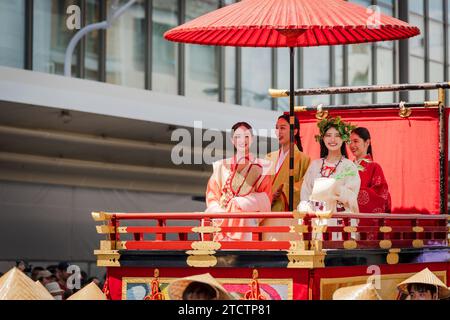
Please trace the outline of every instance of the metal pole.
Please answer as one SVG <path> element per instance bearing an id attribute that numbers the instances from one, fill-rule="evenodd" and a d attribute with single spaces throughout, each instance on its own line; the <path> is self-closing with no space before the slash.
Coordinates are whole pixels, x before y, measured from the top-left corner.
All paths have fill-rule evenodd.
<path id="1" fill-rule="evenodd" d="M 185 82 L 186 72 L 186 47 L 184 43 L 178 43 L 177 47 L 178 55 L 177 81 L 178 91 L 178 95 L 185 95 L 185 90 L 186 86 Z M 184 24 L 186 16 L 186 1 L 182 0 L 178 0 L 178 21 L 179 25 Z"/>
<path id="2" fill-rule="evenodd" d="M 446 153 L 445 155 L 446 147 L 446 131 L 445 106 L 446 94 L 444 89 L 439 89 L 438 93 L 440 105 L 439 103 L 439 147 L 440 181 L 439 185 L 440 195 L 440 214 L 447 214 L 448 199 L 447 186 L 447 168 Z"/>
<path id="3" fill-rule="evenodd" d="M 145 90 L 152 90 L 152 72 L 153 64 L 152 57 L 153 59 L 152 50 L 152 32 L 153 24 L 152 26 L 153 10 L 152 0 L 145 0 L 145 32 L 147 36 L 145 38 L 145 59 L 144 57 L 145 64 Z"/>
<path id="4" fill-rule="evenodd" d="M 405 39 L 398 41 L 398 46 L 399 50 L 398 54 L 397 59 L 399 66 L 399 83 L 407 83 L 410 81 L 409 76 L 409 39 Z M 409 9 L 408 0 L 398 0 L 398 16 L 401 21 L 409 22 Z M 409 101 L 409 91 L 404 91 L 399 93 L 399 99 L 402 101 Z"/>
<path id="5" fill-rule="evenodd" d="M 304 96 L 317 95 L 350 94 L 358 93 L 381 92 L 406 91 L 423 90 L 450 89 L 450 82 L 441 82 L 439 83 L 432 83 L 410 84 L 375 85 L 362 86 L 332 87 L 302 89 L 295 89 L 295 95 Z M 269 89 L 269 95 L 275 98 L 278 97 L 289 97 L 289 90 L 279 89 Z"/>
<path id="6" fill-rule="evenodd" d="M 34 22 L 33 24 L 34 18 L 34 0 L 30 0 L 25 2 L 25 39 L 24 46 L 25 50 L 24 63 L 24 69 L 29 70 L 33 70 L 33 40 Z"/>
<path id="7" fill-rule="evenodd" d="M 87 39 L 83 38 L 80 43 L 79 48 L 78 46 L 77 63 L 77 76 L 82 79 L 85 78 L 85 54 L 86 40 Z M 86 25 L 87 13 L 86 14 L 87 9 L 86 7 L 87 5 L 86 0 L 82 0 L 80 1 L 81 13 L 81 26 L 85 26 Z"/>
<path id="8" fill-rule="evenodd" d="M 341 110 L 355 110 L 370 109 L 393 109 L 400 108 L 400 103 L 379 103 L 377 104 L 358 104 L 352 105 L 354 104 L 348 105 L 327 105 L 329 106 L 320 105 L 320 110 L 319 110 L 319 106 L 296 106 L 294 109 L 295 112 L 313 111 Z M 439 101 L 427 101 L 423 102 L 410 102 L 402 104 L 406 108 L 412 108 L 416 109 L 427 108 L 435 108 L 439 107 L 440 103 Z"/>
<path id="9" fill-rule="evenodd" d="M 295 116 L 294 111 L 295 99 L 295 95 L 293 94 L 295 86 L 295 52 L 295 48 L 290 46 L 290 95 L 289 93 L 290 101 L 290 139 L 289 162 L 289 212 L 294 210 L 293 205 L 294 207 L 293 199 L 294 201 L 294 179 L 293 175 L 294 163 L 294 144 L 295 140 L 294 135 L 294 122 Z"/>
<path id="10" fill-rule="evenodd" d="M 106 72 L 107 50 L 107 38 L 106 29 L 101 29 L 98 34 L 98 42 L 97 46 L 98 52 L 98 69 L 97 80 L 101 82 L 106 82 Z M 107 14 L 108 10 L 106 1 L 101 1 L 97 4 L 99 8 L 98 20 L 102 21 L 107 19 Z"/>

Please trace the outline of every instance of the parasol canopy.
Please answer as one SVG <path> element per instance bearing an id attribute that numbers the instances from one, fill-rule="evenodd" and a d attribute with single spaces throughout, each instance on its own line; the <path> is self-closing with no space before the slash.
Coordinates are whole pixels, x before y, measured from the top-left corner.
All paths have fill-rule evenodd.
<path id="1" fill-rule="evenodd" d="M 328 45 L 341 45 L 370 42 L 405 39 L 421 34 L 419 29 L 395 18 L 383 14 L 379 11 L 342 0 L 244 0 L 208 13 L 166 32 L 164 38 L 171 41 L 194 44 L 228 46 L 251 47 L 290 47 L 290 92 L 294 93 L 294 65 L 295 47 L 321 46 Z M 289 182 L 289 211 L 293 210 L 293 199 L 294 137 L 294 94 L 289 94 L 290 100 L 290 136 L 289 167 L 290 171 Z"/>
<path id="2" fill-rule="evenodd" d="M 300 47 L 349 44 L 380 41 L 404 39 L 421 34 L 419 29 L 395 18 L 344 0 L 244 0 L 208 13 L 166 32 L 164 36 L 167 40 L 186 43 L 209 45 L 251 47 Z"/>

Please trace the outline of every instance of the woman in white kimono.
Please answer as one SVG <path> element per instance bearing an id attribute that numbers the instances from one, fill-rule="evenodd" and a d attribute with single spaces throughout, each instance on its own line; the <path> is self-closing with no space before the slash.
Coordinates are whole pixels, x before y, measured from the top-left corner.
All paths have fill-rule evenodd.
<path id="1" fill-rule="evenodd" d="M 304 177 L 301 193 L 301 201 L 298 208 L 299 211 L 310 211 L 314 209 L 314 201 L 320 201 L 319 196 L 315 197 L 314 191 L 320 188 L 315 187 L 315 182 L 319 184 L 327 180 L 321 178 L 334 178 L 330 188 L 325 195 L 329 208 L 325 208 L 334 212 L 340 212 L 358 213 L 359 211 L 357 200 L 360 186 L 360 179 L 357 166 L 347 158 L 347 152 L 345 143 L 349 141 L 350 133 L 355 127 L 350 124 L 341 121 L 340 116 L 335 118 L 324 119 L 317 124 L 320 130 L 320 134 L 316 136 L 316 140 L 320 142 L 320 148 L 321 158 L 316 160 L 312 161 Z M 336 224 L 336 221 L 329 221 L 328 225 Z"/>
<path id="2" fill-rule="evenodd" d="M 271 212 L 271 177 L 269 174 L 270 166 L 270 162 L 266 160 L 256 158 L 249 151 L 253 138 L 251 126 L 245 122 L 238 122 L 232 128 L 232 142 L 235 148 L 235 155 L 231 158 L 218 161 L 213 163 L 213 174 L 209 180 L 206 192 L 206 202 L 207 208 L 205 212 L 214 212 L 219 213 L 226 212 L 230 212 L 230 218 L 222 219 L 213 219 L 213 225 L 221 227 L 250 226 L 258 226 L 260 219 L 237 219 L 232 217 L 235 212 Z M 214 241 L 251 241 L 251 233 L 234 232 L 224 232 L 214 234 Z"/>

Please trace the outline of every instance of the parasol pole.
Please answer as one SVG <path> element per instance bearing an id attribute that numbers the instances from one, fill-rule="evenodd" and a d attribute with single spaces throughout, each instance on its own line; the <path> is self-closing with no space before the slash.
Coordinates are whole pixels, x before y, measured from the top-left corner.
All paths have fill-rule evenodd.
<path id="1" fill-rule="evenodd" d="M 294 179 L 293 175 L 294 163 L 294 145 L 295 141 L 294 134 L 294 123 L 295 116 L 294 112 L 295 98 L 295 94 L 291 94 L 295 92 L 295 86 L 294 79 L 295 75 L 294 71 L 295 69 L 295 47 L 289 47 L 290 52 L 290 95 L 289 93 L 290 101 L 290 139 L 289 162 L 289 211 L 293 211 L 294 201 Z"/>

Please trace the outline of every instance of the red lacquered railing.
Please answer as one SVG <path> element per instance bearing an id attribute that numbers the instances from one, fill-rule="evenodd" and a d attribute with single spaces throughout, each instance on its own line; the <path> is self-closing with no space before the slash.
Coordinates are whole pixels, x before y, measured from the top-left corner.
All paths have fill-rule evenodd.
<path id="1" fill-rule="evenodd" d="M 103 225 L 96 227 L 99 233 L 107 235 L 107 240 L 101 243 L 101 250 L 201 250 L 207 248 L 217 250 L 316 250 L 329 249 L 422 248 L 448 245 L 448 215 L 394 214 L 335 214 L 331 216 L 322 216 L 311 213 L 283 212 L 209 213 L 117 213 L 94 212 L 92 217 L 97 221 L 102 221 Z M 212 219 L 229 218 L 239 219 L 285 219 L 287 224 L 279 226 L 229 227 L 218 228 L 211 226 Z M 215 233 L 238 232 L 251 233 L 251 241 L 213 241 Z M 266 240 L 267 236 L 275 233 L 282 236 L 284 240 Z M 143 225 L 135 225 L 138 219 Z M 177 225 L 168 225 L 176 222 Z"/>

